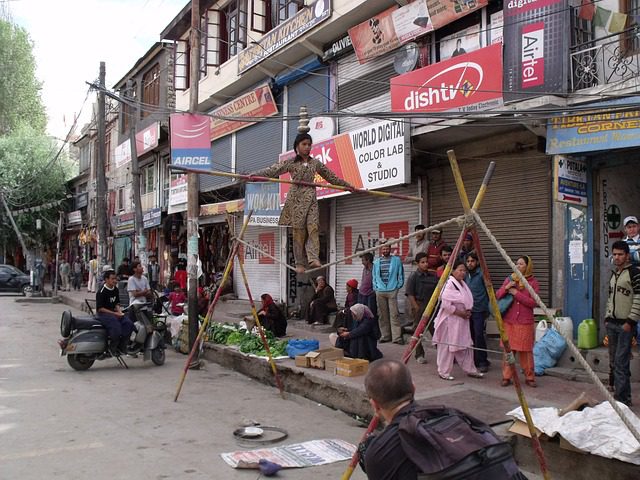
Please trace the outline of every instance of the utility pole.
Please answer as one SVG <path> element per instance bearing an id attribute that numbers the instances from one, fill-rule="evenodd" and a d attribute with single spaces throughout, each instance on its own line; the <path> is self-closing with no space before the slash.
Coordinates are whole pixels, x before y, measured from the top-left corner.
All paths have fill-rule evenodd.
<path id="1" fill-rule="evenodd" d="M 31 254 L 27 248 L 22 235 L 15 222 L 12 214 L 7 203 L 4 193 L 0 193 L 0 197 L 4 206 L 7 215 L 17 236 L 22 248 L 26 261 L 27 266 L 27 270 L 31 270 L 33 267 L 32 263 Z"/>
<path id="2" fill-rule="evenodd" d="M 198 320 L 197 284 L 198 280 L 197 274 L 199 223 L 198 178 L 196 174 L 189 173 L 188 178 L 187 229 L 188 281 L 188 309 L 189 345 L 191 349 L 196 341 L 199 327 Z M 199 95 L 200 49 L 200 0 L 191 0 L 190 56 L 190 95 L 189 110 L 192 114 L 198 112 Z"/>
<path id="3" fill-rule="evenodd" d="M 60 210 L 59 215 L 59 219 L 57 236 L 56 257 L 55 263 L 54 282 L 54 291 L 53 296 L 57 297 L 58 293 L 59 279 L 59 266 L 61 243 L 62 231 L 64 220 L 64 212 Z"/>
<path id="4" fill-rule="evenodd" d="M 139 258 L 144 270 L 146 271 L 147 262 L 146 253 L 146 237 L 144 233 L 143 218 L 141 200 L 141 194 L 140 171 L 138 160 L 136 138 L 136 122 L 138 118 L 138 110 L 137 106 L 133 106 L 130 110 L 132 111 L 130 122 L 130 142 L 132 169 L 132 182 L 135 210 L 135 229 L 136 231 L 134 252 Z M 130 97 L 134 97 L 131 93 L 132 85 L 132 81 L 128 80 L 128 90 Z"/>
<path id="5" fill-rule="evenodd" d="M 106 249 L 107 243 L 107 211 L 106 200 L 107 190 L 105 172 L 106 145 L 105 144 L 106 131 L 105 94 L 105 62 L 100 62 L 99 85 L 100 89 L 98 93 L 98 112 L 97 127 L 98 133 L 97 138 L 96 181 L 96 213 L 98 230 L 97 241 L 99 267 L 107 263 L 107 253 Z"/>

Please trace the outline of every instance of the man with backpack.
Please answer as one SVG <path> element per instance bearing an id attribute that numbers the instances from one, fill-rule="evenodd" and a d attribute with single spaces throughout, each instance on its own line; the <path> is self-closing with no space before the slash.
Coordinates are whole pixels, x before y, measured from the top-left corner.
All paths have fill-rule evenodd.
<path id="1" fill-rule="evenodd" d="M 387 424 L 385 430 L 377 436 L 370 436 L 359 448 L 361 465 L 370 480 L 412 480 L 437 478 L 441 480 L 452 479 L 480 480 L 490 478 L 494 480 L 526 480 L 525 476 L 520 472 L 513 458 L 510 444 L 501 441 L 488 425 L 456 409 L 442 406 L 424 406 L 414 401 L 415 388 L 407 366 L 397 360 L 381 359 L 371 363 L 365 379 L 365 389 L 375 413 Z"/>

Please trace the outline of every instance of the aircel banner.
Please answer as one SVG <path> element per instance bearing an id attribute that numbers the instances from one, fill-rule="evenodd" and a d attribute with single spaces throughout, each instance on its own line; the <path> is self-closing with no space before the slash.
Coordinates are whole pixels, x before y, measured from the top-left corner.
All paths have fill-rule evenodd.
<path id="1" fill-rule="evenodd" d="M 410 182 L 410 167 L 405 132 L 405 123 L 395 121 L 384 121 L 372 125 L 341 134 L 313 145 L 311 155 L 322 162 L 337 175 L 357 188 L 376 189 Z M 342 195 L 348 192 L 327 188 L 316 188 L 318 198 Z M 280 197 L 283 204 L 290 187 L 288 184 L 280 184 Z M 294 157 L 293 150 L 280 155 L 280 162 Z M 328 183 L 316 174 L 315 183 Z M 289 173 L 280 178 L 289 179 Z"/>
<path id="2" fill-rule="evenodd" d="M 210 132 L 211 120 L 209 116 L 193 114 L 173 114 L 170 116 L 171 138 L 171 165 L 184 167 L 193 169 L 208 170 L 212 170 L 212 162 Z"/>
<path id="3" fill-rule="evenodd" d="M 502 44 L 496 44 L 465 54 L 395 77 L 391 79 L 391 107 L 393 112 L 443 112 L 447 111 L 468 112 L 478 111 L 502 105 Z"/>

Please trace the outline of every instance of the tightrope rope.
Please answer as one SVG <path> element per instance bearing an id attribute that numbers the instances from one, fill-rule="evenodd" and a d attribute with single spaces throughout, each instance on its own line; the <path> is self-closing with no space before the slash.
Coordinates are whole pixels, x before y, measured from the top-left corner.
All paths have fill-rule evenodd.
<path id="1" fill-rule="evenodd" d="M 571 352 L 578 362 L 585 370 L 592 381 L 607 400 L 636 440 L 640 443 L 640 433 L 630 421 L 623 410 L 619 406 L 616 401 L 584 358 L 573 342 L 573 339 L 566 336 L 559 327 L 552 314 L 541 299 L 518 269 L 507 253 L 475 210 L 471 210 L 471 214 L 500 254 L 505 260 L 513 271 L 518 277 L 529 293 L 543 311 L 548 320 L 564 337 Z"/>

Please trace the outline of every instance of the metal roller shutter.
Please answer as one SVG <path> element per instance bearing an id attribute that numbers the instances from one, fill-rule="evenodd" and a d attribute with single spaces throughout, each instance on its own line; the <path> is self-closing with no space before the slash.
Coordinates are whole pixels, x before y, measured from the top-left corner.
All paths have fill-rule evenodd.
<path id="1" fill-rule="evenodd" d="M 328 71 L 326 68 L 318 71 L 288 86 L 288 97 L 287 108 L 290 115 L 298 115 L 300 106 L 305 105 L 311 117 L 317 116 L 328 111 L 329 103 L 329 82 Z M 287 149 L 292 148 L 293 142 L 297 133 L 298 122 L 291 119 L 288 123 Z"/>
<path id="2" fill-rule="evenodd" d="M 388 93 L 390 89 L 390 78 L 397 75 L 393 65 L 393 55 L 384 56 L 362 65 L 358 64 L 357 57 L 353 54 L 339 60 L 337 68 L 337 106 L 338 110 L 350 109 L 358 111 L 354 106 Z"/>
<path id="3" fill-rule="evenodd" d="M 216 140 L 212 144 L 213 169 L 228 172 L 232 172 L 232 135 L 228 135 Z M 198 175 L 200 188 L 200 192 L 207 192 L 232 184 L 231 178 L 223 177 L 218 177 L 210 175 Z"/>
<path id="4" fill-rule="evenodd" d="M 260 300 L 260 296 L 264 293 L 270 294 L 276 301 L 280 301 L 280 268 L 279 264 L 267 257 L 261 255 L 255 251 L 243 246 L 240 253 L 244 256 L 244 265 L 251 291 L 252 297 L 257 304 Z M 248 226 L 244 236 L 245 241 L 269 253 L 276 258 L 280 259 L 280 232 L 278 227 L 266 227 Z M 248 297 L 238 262 L 236 258 L 233 271 L 234 291 L 239 298 L 247 301 Z M 238 235 L 243 222 L 236 222 Z"/>
<path id="5" fill-rule="evenodd" d="M 391 111 L 391 104 L 390 91 L 380 96 L 367 100 L 348 109 L 349 111 L 356 112 L 359 114 L 374 112 L 386 112 Z M 339 132 L 342 133 L 352 131 L 380 121 L 379 119 L 363 117 L 357 117 L 341 116 L 339 119 Z"/>
<path id="6" fill-rule="evenodd" d="M 246 173 L 255 171 L 269 166 L 277 162 L 279 154 L 282 153 L 282 118 L 280 114 L 279 115 L 267 118 L 249 127 L 243 129 L 236 132 L 236 171 L 240 173 Z M 277 95 L 275 99 L 280 111 L 282 111 L 282 95 Z"/>
<path id="7" fill-rule="evenodd" d="M 532 152 L 525 152 L 518 156 L 499 156 L 491 159 L 460 161 L 460 167 L 468 195 L 472 203 L 480 186 L 490 160 L 496 161 L 496 169 L 479 211 L 483 220 L 506 251 L 514 259 L 521 255 L 529 255 L 534 263 L 534 274 L 540 284 L 540 296 L 545 303 L 549 302 L 551 246 L 551 202 L 550 157 Z M 449 164 L 428 171 L 428 197 L 430 224 L 434 224 L 462 214 L 462 208 Z M 495 288 L 499 287 L 511 270 L 481 230 L 480 239 Z M 451 227 L 443 235 L 447 243 L 453 244 L 460 233 Z"/>
<path id="8" fill-rule="evenodd" d="M 370 247 L 383 236 L 389 236 L 399 237 L 413 231 L 414 226 L 419 223 L 419 207 L 418 203 L 391 198 L 386 199 L 362 195 L 347 195 L 336 200 L 336 255 L 339 259 Z M 353 277 L 360 281 L 362 273 L 362 266 L 359 258 L 355 258 L 348 263 L 341 263 L 337 265 L 335 290 L 338 303 L 343 306 L 346 296 L 346 282 Z M 381 190 L 389 192 L 415 196 L 419 195 L 417 183 L 406 186 L 396 186 Z M 400 312 L 404 312 L 405 296 L 403 287 L 398 296 Z M 409 242 L 405 240 L 400 247 L 400 254 L 402 259 L 406 255 L 409 247 Z M 411 272 L 411 265 L 405 265 L 405 282 Z M 379 252 L 374 252 L 375 257 Z"/>

